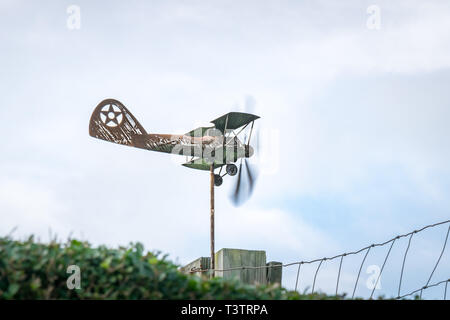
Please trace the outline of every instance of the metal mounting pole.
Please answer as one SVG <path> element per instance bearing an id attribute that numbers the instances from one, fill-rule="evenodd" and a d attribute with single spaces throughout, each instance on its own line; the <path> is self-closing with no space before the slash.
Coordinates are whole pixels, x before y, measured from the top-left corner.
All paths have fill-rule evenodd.
<path id="1" fill-rule="evenodd" d="M 210 214 L 210 235 L 211 255 L 211 277 L 214 277 L 215 261 L 214 237 L 214 163 L 212 163 L 210 167 L 210 205 L 211 209 Z"/>

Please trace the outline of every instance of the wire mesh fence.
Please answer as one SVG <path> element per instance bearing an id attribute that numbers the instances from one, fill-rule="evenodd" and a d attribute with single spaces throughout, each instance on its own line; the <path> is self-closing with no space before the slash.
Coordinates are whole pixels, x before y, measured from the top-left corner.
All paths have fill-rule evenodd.
<path id="1" fill-rule="evenodd" d="M 375 248 L 386 247 L 388 248 L 383 260 L 381 267 L 374 281 L 369 298 L 373 300 L 375 291 L 388 262 L 393 248 L 402 238 L 406 238 L 408 242 L 406 248 L 402 253 L 401 268 L 397 281 L 396 292 L 391 292 L 391 296 L 396 299 L 404 299 L 410 297 L 415 297 L 422 298 L 422 295 L 425 290 L 442 286 L 442 299 L 447 299 L 447 288 L 450 281 L 450 276 L 446 279 L 440 279 L 436 282 L 432 282 L 433 278 L 445 252 L 450 232 L 450 220 L 446 220 L 437 223 L 428 225 L 416 230 L 396 236 L 384 242 L 372 244 L 355 251 L 345 252 L 334 256 L 315 259 L 298 261 L 279 265 L 249 266 L 243 266 L 221 269 L 215 269 L 214 272 L 219 272 L 223 273 L 228 272 L 259 269 L 280 268 L 284 269 L 288 267 L 297 266 L 294 289 L 297 292 L 302 278 L 302 267 L 308 265 L 317 264 L 312 279 L 311 293 L 315 293 L 317 281 L 320 276 L 320 271 L 324 264 L 334 260 L 340 261 L 336 276 L 334 294 L 338 295 L 342 272 L 344 263 L 349 257 L 361 255 L 362 258 L 359 264 L 358 272 L 351 293 L 351 299 L 355 298 L 363 267 L 368 257 Z M 407 293 L 402 293 L 402 286 L 404 282 L 405 267 L 408 259 L 408 255 L 411 255 L 410 251 L 411 245 L 417 235 L 429 229 L 433 229 L 448 224 L 439 254 L 434 260 L 433 267 L 426 279 L 424 285 Z M 192 269 L 191 272 L 208 272 L 213 271 L 208 269 Z"/>

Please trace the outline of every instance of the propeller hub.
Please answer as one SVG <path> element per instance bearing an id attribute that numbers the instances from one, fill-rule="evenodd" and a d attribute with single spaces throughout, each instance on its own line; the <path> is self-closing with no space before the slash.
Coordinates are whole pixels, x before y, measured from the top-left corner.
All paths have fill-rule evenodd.
<path id="1" fill-rule="evenodd" d="M 245 157 L 247 158 L 251 157 L 254 153 L 254 151 L 253 147 L 252 147 L 249 145 L 245 145 Z"/>

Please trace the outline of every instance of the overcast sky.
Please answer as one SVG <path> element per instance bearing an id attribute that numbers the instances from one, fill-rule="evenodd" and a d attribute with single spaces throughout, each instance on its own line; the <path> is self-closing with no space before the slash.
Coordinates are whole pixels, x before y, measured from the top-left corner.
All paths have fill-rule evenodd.
<path id="1" fill-rule="evenodd" d="M 107 97 L 123 102 L 149 133 L 185 133 L 228 112 L 242 109 L 247 96 L 253 97 L 263 144 L 259 158 L 260 176 L 252 199 L 239 208 L 233 207 L 228 198 L 234 178 L 226 177 L 222 186 L 216 189 L 216 249 L 226 247 L 267 250 L 268 260 L 290 262 L 321 257 L 352 250 L 449 218 L 450 196 L 450 125 L 450 2 L 440 1 L 36 1 L 0 0 L 0 91 L 0 136 L 0 235 L 5 235 L 17 226 L 15 238 L 34 234 L 47 241 L 50 229 L 64 240 L 69 234 L 95 244 L 120 245 L 140 241 L 150 250 L 160 250 L 181 264 L 209 254 L 209 173 L 187 169 L 171 156 L 115 145 L 88 136 L 89 117 L 97 104 Z M 427 279 L 441 249 L 446 227 L 425 234 L 411 258 L 410 289 L 421 287 Z M 450 264 L 448 251 L 432 280 L 448 279 Z M 72 4 L 80 9 L 80 28 L 73 24 Z M 343 271 L 349 288 L 356 275 L 354 269 Z M 292 275 L 287 271 L 283 285 L 292 287 Z M 322 274 L 325 279 L 335 279 L 335 269 Z M 323 291 L 334 287 L 331 281 L 323 280 Z M 397 280 L 399 270 L 395 269 L 389 277 Z M 400 245 L 396 259 L 401 257 L 404 243 Z M 363 280 L 360 294 L 368 293 Z M 383 257 L 369 264 L 382 265 Z"/>

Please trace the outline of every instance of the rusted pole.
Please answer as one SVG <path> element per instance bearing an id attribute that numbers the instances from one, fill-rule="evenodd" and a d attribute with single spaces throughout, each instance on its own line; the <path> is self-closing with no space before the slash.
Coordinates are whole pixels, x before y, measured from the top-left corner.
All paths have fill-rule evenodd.
<path id="1" fill-rule="evenodd" d="M 214 277 L 215 261 L 214 237 L 214 162 L 210 167 L 210 205 L 211 209 L 210 214 L 210 236 L 211 256 L 211 277 Z"/>

